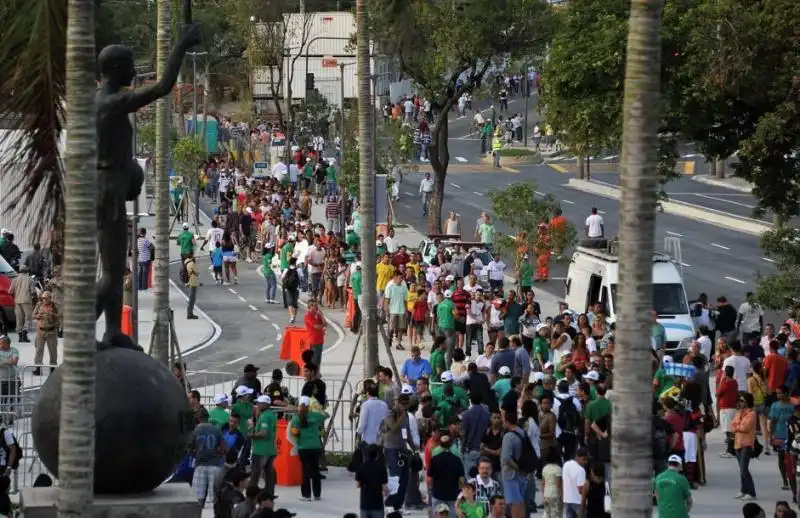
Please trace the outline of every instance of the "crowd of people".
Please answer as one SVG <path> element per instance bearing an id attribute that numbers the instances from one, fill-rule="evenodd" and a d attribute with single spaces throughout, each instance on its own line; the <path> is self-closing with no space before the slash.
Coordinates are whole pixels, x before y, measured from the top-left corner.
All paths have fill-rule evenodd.
<path id="1" fill-rule="evenodd" d="M 398 243 L 391 228 L 377 239 L 377 291 L 380 321 L 387 326 L 394 351 L 408 351 L 399 373 L 381 365 L 362 385 L 361 398 L 353 414 L 358 446 L 349 466 L 360 490 L 360 516 L 369 517 L 422 508 L 434 517 L 526 516 L 541 509 L 550 517 L 588 518 L 610 516 L 612 405 L 609 397 L 614 385 L 615 330 L 599 302 L 580 313 L 562 304 L 554 315 L 543 315 L 536 297 L 526 256 L 513 271 L 476 261 L 471 252 L 441 247 L 429 262 Z M 213 411 L 200 410 L 192 447 L 196 465 L 193 484 L 201 501 L 214 499 L 219 516 L 246 516 L 240 506 L 274 515 L 276 418 L 288 418 L 289 437 L 299 452 L 303 472 L 301 491 L 304 499 L 321 499 L 324 476 L 324 434 L 328 397 L 320 372 L 326 327 L 320 308 L 346 307 L 355 330 L 364 286 L 359 235 L 361 223 L 349 197 L 340 198 L 334 165 L 319 157 L 308 161 L 302 152 L 293 158 L 300 175 L 277 174 L 261 181 L 235 172 L 215 211 L 211 229 L 200 247 L 211 246 L 211 267 L 223 282 L 236 282 L 236 258 L 257 262 L 265 281 L 265 302 L 285 304 L 290 322 L 295 322 L 301 292 L 308 292 L 309 304 L 303 319 L 311 346 L 304 358 L 305 384 L 295 400 L 281 384 L 281 371 L 274 372 L 272 385 L 262 390 L 251 365 L 231 396 L 218 394 Z M 796 501 L 795 461 L 800 450 L 800 393 L 800 362 L 792 344 L 800 330 L 794 319 L 777 329 L 763 322 L 759 307 L 749 299 L 736 311 L 722 297 L 714 308 L 701 298 L 693 311 L 705 320 L 683 358 L 665 355 L 666 332 L 653 313 L 652 332 L 654 501 L 663 517 L 689 517 L 693 491 L 706 483 L 707 434 L 719 426 L 726 435 L 727 450 L 719 455 L 737 459 L 742 479 L 738 497 L 752 510 L 757 491 L 748 467 L 752 457 L 774 454 L 791 501 Z M 325 180 L 326 197 L 316 199 L 310 187 L 318 169 L 334 170 Z M 325 221 L 311 221 L 314 204 L 325 204 Z M 184 262 L 194 264 L 194 242 L 187 238 Z M 480 269 L 498 270 L 481 282 Z M 342 214 L 346 222 L 343 233 L 334 225 Z M 188 267 L 190 282 L 197 269 Z"/>

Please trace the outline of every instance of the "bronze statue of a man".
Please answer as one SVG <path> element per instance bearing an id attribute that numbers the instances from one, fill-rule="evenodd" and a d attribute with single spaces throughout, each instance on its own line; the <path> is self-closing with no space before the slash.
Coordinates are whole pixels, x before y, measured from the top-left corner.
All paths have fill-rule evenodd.
<path id="1" fill-rule="evenodd" d="M 98 144 L 98 198 L 97 209 L 98 237 L 102 274 L 97 286 L 96 312 L 98 317 L 105 312 L 106 329 L 102 340 L 105 345 L 136 346 L 121 333 L 121 321 L 124 273 L 128 248 L 128 229 L 125 202 L 136 199 L 140 194 L 144 180 L 144 173 L 135 161 L 132 140 L 133 131 L 128 115 L 170 93 L 175 84 L 186 52 L 202 40 L 199 25 L 193 25 L 188 27 L 172 51 L 162 77 L 154 84 L 134 90 L 128 89 L 136 75 L 132 50 L 119 44 L 106 47 L 99 53 L 98 64 L 102 81 L 96 96 Z"/>

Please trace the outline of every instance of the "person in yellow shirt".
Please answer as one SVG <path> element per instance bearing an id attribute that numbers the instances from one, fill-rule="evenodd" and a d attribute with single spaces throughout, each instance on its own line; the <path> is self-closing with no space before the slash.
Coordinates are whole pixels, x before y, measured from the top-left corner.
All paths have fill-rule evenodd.
<path id="1" fill-rule="evenodd" d="M 380 315 L 383 306 L 384 294 L 386 287 L 393 277 L 394 276 L 395 268 L 390 262 L 390 255 L 387 253 L 382 256 L 381 261 L 376 266 L 376 285 L 378 301 L 378 310 Z"/>

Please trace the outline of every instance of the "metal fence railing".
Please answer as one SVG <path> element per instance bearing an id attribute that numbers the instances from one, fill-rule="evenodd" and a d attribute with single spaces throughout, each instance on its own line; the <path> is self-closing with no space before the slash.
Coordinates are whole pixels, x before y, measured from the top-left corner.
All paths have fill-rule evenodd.
<path id="1" fill-rule="evenodd" d="M 55 479 L 42 464 L 34 446 L 31 420 L 38 398 L 39 390 L 49 375 L 49 366 L 31 366 L 19 367 L 15 376 L 9 379 L 0 379 L 0 428 L 11 428 L 23 453 L 19 468 L 12 473 L 11 493 L 18 493 L 21 488 L 31 487 L 39 475 L 46 474 Z M 329 452 L 350 453 L 354 450 L 357 421 L 350 418 L 351 405 L 355 394 L 353 386 L 346 380 L 325 380 L 327 403 L 325 411 L 331 415 L 325 425 L 326 439 L 325 450 Z M 188 388 L 200 392 L 202 404 L 210 408 L 214 405 L 214 395 L 222 393 L 231 395 L 240 376 L 229 372 L 196 371 L 187 373 Z M 286 376 L 281 380 L 281 385 L 289 395 L 289 403 L 294 405 L 300 396 L 306 380 L 302 377 Z M 268 375 L 258 377 L 264 391 L 272 381 Z"/>

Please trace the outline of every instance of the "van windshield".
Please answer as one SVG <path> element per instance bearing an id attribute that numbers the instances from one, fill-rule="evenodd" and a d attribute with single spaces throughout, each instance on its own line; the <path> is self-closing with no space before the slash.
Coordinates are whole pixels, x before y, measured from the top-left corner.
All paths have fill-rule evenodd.
<path id="1" fill-rule="evenodd" d="M 659 315 L 675 315 L 686 314 L 689 312 L 682 284 L 678 283 L 672 283 L 662 284 L 653 284 L 653 307 Z M 611 284 L 611 289 L 612 305 L 615 313 L 618 313 L 617 292 L 617 284 Z"/>

